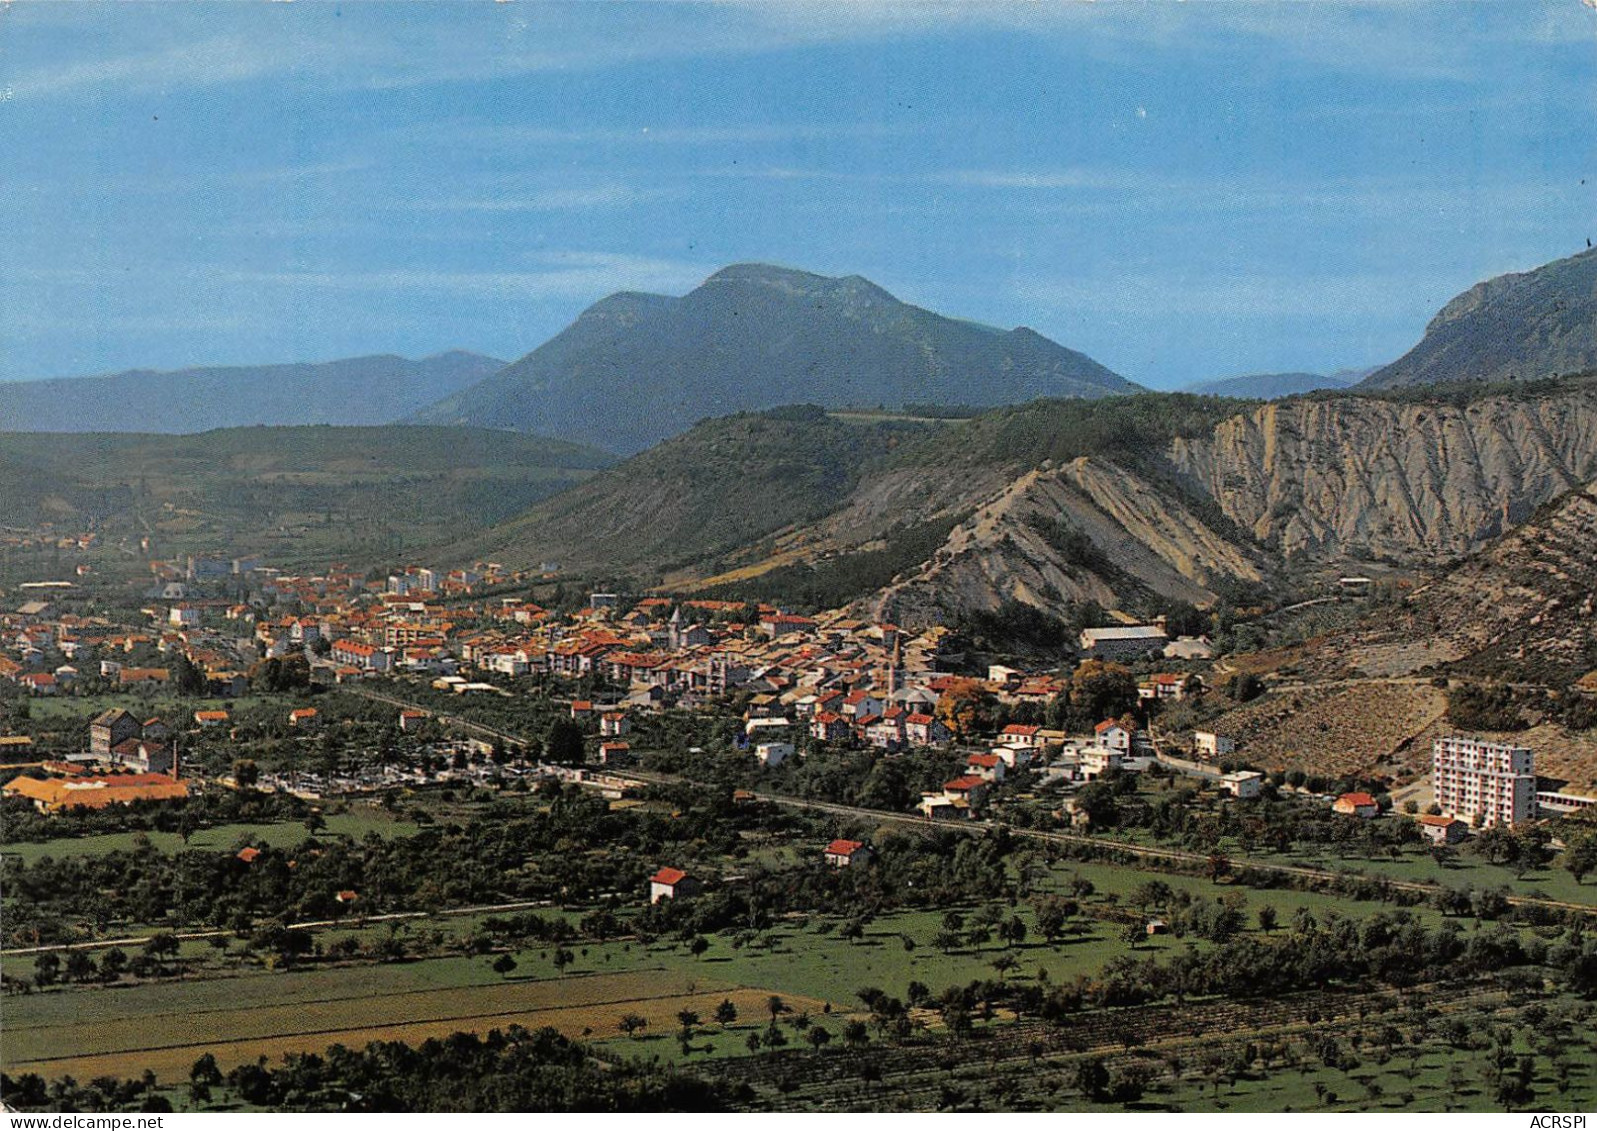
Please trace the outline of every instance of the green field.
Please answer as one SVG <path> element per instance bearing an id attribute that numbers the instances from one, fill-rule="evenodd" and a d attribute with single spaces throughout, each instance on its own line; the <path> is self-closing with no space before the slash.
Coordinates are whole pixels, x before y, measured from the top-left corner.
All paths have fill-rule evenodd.
<path id="1" fill-rule="evenodd" d="M 169 853 L 184 850 L 227 851 L 240 839 L 248 837 L 255 843 L 284 848 L 298 845 L 311 836 L 302 822 L 283 822 L 275 824 L 228 824 L 199 830 L 190 837 L 186 847 L 179 834 L 155 831 L 117 833 L 11 844 L 0 847 L 0 855 L 30 864 L 44 857 L 60 858 L 101 855 L 116 851 L 134 851 L 143 837 L 157 850 Z M 383 810 L 373 807 L 364 807 L 344 813 L 334 813 L 325 817 L 326 827 L 317 836 L 361 839 L 372 831 L 386 837 L 413 835 L 419 828 L 413 822 L 396 819 Z"/>
<path id="2" fill-rule="evenodd" d="M 1433 883 L 1450 888 L 1507 889 L 1513 894 L 1558 901 L 1597 905 L 1597 880 L 1579 884 L 1570 873 L 1555 864 L 1517 877 L 1511 869 L 1492 864 L 1464 852 L 1452 863 L 1444 867 L 1425 851 L 1409 850 L 1397 861 L 1381 858 L 1345 857 L 1338 859 L 1322 853 L 1293 853 L 1288 858 L 1291 862 L 1333 868 L 1342 867 L 1365 874 L 1410 882 Z"/>
<path id="3" fill-rule="evenodd" d="M 446 984 L 405 989 L 331 977 L 302 980 L 295 993 L 269 1002 L 216 992 L 224 983 L 197 983 L 199 991 L 165 999 L 163 1009 L 146 1008 L 137 1014 L 57 1010 L 53 1016 L 23 1012 L 9 1020 L 1 1045 L 6 1066 L 81 1076 L 153 1070 L 166 1079 L 178 1078 L 208 1048 L 227 1066 L 251 1062 L 260 1054 L 273 1058 L 283 1050 L 318 1051 L 336 1042 L 359 1048 L 374 1040 L 418 1041 L 459 1031 L 482 1032 L 515 1024 L 533 1028 L 550 1025 L 575 1036 L 597 1031 L 618 1032 L 620 1019 L 631 1011 L 644 1016 L 655 1031 L 671 1028 L 678 1011 L 689 1008 L 706 1016 L 727 996 L 752 1013 L 769 996 L 763 990 L 647 967 L 638 970 L 588 976 L 571 974 L 549 979 L 442 979 Z"/>
<path id="4" fill-rule="evenodd" d="M 1395 914 L 1397 905 L 1329 893 L 1260 889 L 1121 863 L 1044 860 L 1046 851 L 1019 842 L 1007 868 L 1030 892 L 1019 899 L 889 911 L 866 919 L 859 939 L 843 938 L 844 915 L 790 913 L 759 931 L 730 928 L 706 935 L 699 955 L 686 935 L 564 943 L 516 940 L 507 972 L 492 969 L 506 951 L 458 955 L 468 940 L 485 946 L 485 912 L 384 922 L 351 918 L 314 936 L 322 955 L 353 938 L 362 944 L 360 956 L 285 969 L 235 938 L 184 941 L 182 979 L 61 986 L 7 998 L 0 1062 L 49 1075 L 135 1077 L 147 1068 L 172 1083 L 207 1049 L 226 1065 L 375 1040 L 419 1041 L 456 1031 L 551 1026 L 614 1057 L 641 1057 L 754 1082 L 754 1106 L 833 1109 L 947 1106 L 975 1109 L 1126 1109 L 1126 1101 L 1088 1102 L 1071 1083 L 1083 1047 L 1106 1059 L 1116 1073 L 1136 1062 L 1147 1068 L 1146 1091 L 1132 1106 L 1198 1111 L 1502 1109 L 1483 1081 L 1486 1044 L 1454 1048 L 1428 1027 L 1452 1010 L 1474 1011 L 1480 1042 L 1532 1004 L 1492 982 L 1440 986 L 1423 1024 L 1397 993 L 1305 988 L 1305 993 L 1237 1008 L 1234 1024 L 1187 1020 L 1193 1010 L 1231 1010 L 1224 999 L 1083 1011 L 1052 1027 L 1002 1008 L 955 1042 L 936 1009 L 916 1009 L 907 1045 L 872 1030 L 869 1039 L 886 1066 L 880 1085 L 859 1079 L 834 1089 L 859 1053 L 839 1049 L 848 1020 L 867 1017 L 858 991 L 869 986 L 906 1001 L 918 982 L 935 998 L 951 987 L 996 981 L 1043 987 L 1099 976 L 1114 958 L 1169 957 L 1215 945 L 1194 937 L 1147 937 L 1138 930 L 1145 917 L 1179 917 L 1183 898 L 1228 901 L 1241 912 L 1244 934 L 1262 935 L 1257 912 L 1269 905 L 1284 931 L 1304 912 L 1321 922 Z M 1566 999 L 1547 998 L 1547 1008 L 1568 1009 L 1571 1065 L 1544 1044 L 1531 1045 L 1538 1097 L 1592 1095 L 1592 1012 Z M 262 826 L 231 825 L 195 833 L 190 848 L 227 852 L 241 837 L 293 846 L 307 837 L 302 822 Z M 373 806 L 329 815 L 322 837 L 409 836 L 417 827 Z M 935 943 L 951 910 L 966 924 L 1017 917 L 1028 929 L 1020 945 L 960 938 L 945 954 Z M 14 846 L 25 860 L 132 849 L 139 833 Z M 1041 937 L 1030 901 L 1039 894 L 1073 895 L 1082 909 L 1055 943 Z M 766 839 L 739 867 L 804 868 L 809 832 L 785 842 Z M 1329 1031 L 1353 1053 L 1331 1067 L 1318 1061 L 1312 1040 Z M 784 998 L 782 1051 L 767 1048 L 769 995 Z M 1423 903 L 1403 912 L 1428 928 L 1445 922 L 1441 913 Z M 405 939 L 409 959 L 378 961 L 390 933 Z M 597 907 L 590 903 L 537 912 L 573 923 Z M 721 1000 L 733 1000 L 739 1016 L 725 1027 L 712 1018 Z M 619 1024 L 631 1012 L 647 1018 L 647 1029 L 628 1037 Z M 831 1035 L 826 1050 L 810 1050 L 805 1023 Z M 181 847 L 175 834 L 149 834 L 150 844 L 165 852 Z M 1173 893 L 1165 904 L 1146 903 L 1151 880 Z M 1301 1011 L 1307 998 L 1331 1002 L 1324 1017 Z M 1392 1024 L 1403 1030 L 1393 1048 L 1374 1047 Z M 686 1009 L 699 1017 L 684 1042 L 679 1015 Z M 1344 1003 L 1381 997 L 1370 1016 Z M 1466 859 L 1463 876 L 1490 868 Z M 1523 937 L 1554 935 L 1525 925 Z M 1452 919 L 1465 932 L 1483 924 Z"/>
<path id="5" fill-rule="evenodd" d="M 255 1009 L 354 997 L 388 998 L 416 993 L 657 971 L 690 989 L 703 985 L 754 987 L 831 1007 L 840 1016 L 860 1009 L 856 991 L 872 985 L 901 998 L 914 980 L 939 993 L 944 987 L 999 977 L 993 961 L 1006 954 L 1018 960 L 1007 979 L 1061 982 L 1098 971 L 1113 956 L 1134 953 L 1118 923 L 1078 917 L 1075 932 L 1051 944 L 1040 938 L 1028 905 L 1000 908 L 1028 924 L 1029 936 L 1021 946 L 961 944 L 945 954 L 932 944 L 942 924 L 943 911 L 904 911 L 872 918 L 861 939 L 850 941 L 837 935 L 838 918 L 802 917 L 780 923 L 741 947 L 732 932 L 708 936 L 708 950 L 695 957 L 683 941 L 570 943 L 574 959 L 563 971 L 554 963 L 554 946 L 529 944 L 512 951 L 516 966 L 507 979 L 491 970 L 492 957 L 444 957 L 371 965 L 347 965 L 275 972 L 224 966 L 208 940 L 192 940 L 182 947 L 195 972 L 189 980 L 117 988 L 77 987 L 34 993 L 7 1002 L 8 1057 L 20 1061 L 53 1054 L 36 1046 L 29 1034 L 74 1022 L 104 1024 L 147 1017 L 152 1047 L 179 1039 L 159 1031 L 176 1020 L 219 1010 Z M 1193 877 L 1161 876 L 1108 864 L 1068 864 L 1051 869 L 1039 888 L 1063 892 L 1076 878 L 1090 881 L 1096 889 L 1083 906 L 1129 908 L 1131 893 L 1148 878 L 1160 878 L 1175 891 L 1209 896 L 1242 890 Z M 1245 892 L 1248 929 L 1257 930 L 1253 914 L 1268 902 L 1286 923 L 1299 907 L 1321 916 L 1334 913 L 1359 917 L 1389 910 L 1387 904 L 1354 902 L 1317 893 Z M 389 923 L 353 923 L 318 935 L 324 949 L 343 937 L 372 938 L 397 930 L 411 937 L 437 930 L 447 943 L 475 932 L 483 915 Z M 1165 936 L 1136 943 L 1137 956 L 1158 955 L 1208 943 Z M 745 1055 L 744 1035 L 707 1033 L 720 1055 Z M 356 835 L 373 819 L 363 814 L 330 818 L 332 829 Z M 304 834 L 301 825 L 276 826 L 290 843 Z M 1439 913 L 1419 907 L 1414 916 L 1430 924 L 1440 920 Z M 208 830 L 224 846 L 234 838 L 230 831 Z M 661 1055 L 681 1056 L 674 1043 Z M 396 824 L 391 831 L 400 836 L 407 826 Z M 977 907 L 959 908 L 969 918 Z"/>
<path id="6" fill-rule="evenodd" d="M 1235 868 L 1249 864 L 1298 866 L 1459 889 L 1470 887 L 1486 890 L 1504 888 L 1514 895 L 1597 906 L 1597 877 L 1582 884 L 1556 862 L 1518 877 L 1512 869 L 1492 864 L 1470 853 L 1467 842 L 1459 847 L 1455 859 L 1445 866 L 1434 860 L 1427 846 L 1405 846 L 1399 859 L 1336 851 L 1330 845 L 1296 849 L 1283 853 L 1259 851 L 1245 852 L 1228 836 L 1214 846 Z M 1147 847 L 1171 847 L 1171 842 L 1154 836 L 1144 829 L 1115 829 L 1103 838 Z M 1409 818 L 1388 816 L 1382 820 L 1401 820 Z"/>

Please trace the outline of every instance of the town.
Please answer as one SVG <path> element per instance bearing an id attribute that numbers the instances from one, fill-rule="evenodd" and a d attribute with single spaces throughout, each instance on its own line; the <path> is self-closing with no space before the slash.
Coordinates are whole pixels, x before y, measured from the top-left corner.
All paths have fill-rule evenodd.
<path id="1" fill-rule="evenodd" d="M 564 766 L 588 764 L 612 781 L 634 762 L 628 736 L 636 718 L 672 711 L 739 711 L 736 745 L 762 767 L 776 768 L 814 744 L 842 744 L 893 755 L 914 748 L 958 748 L 965 762 L 940 789 L 923 793 L 914 808 L 932 820 L 982 816 L 994 787 L 1016 769 L 1061 796 L 1060 820 L 1081 825 L 1091 819 L 1068 798 L 1075 785 L 1160 766 L 1215 783 L 1236 799 L 1253 798 L 1270 782 L 1227 734 L 1159 731 L 1160 708 L 1200 698 L 1216 677 L 1206 636 L 1168 636 L 1164 622 L 1081 630 L 1075 668 L 1034 671 L 990 663 L 983 678 L 964 674 L 944 626 L 915 633 L 833 612 L 806 617 L 768 604 L 589 592 L 583 606 L 563 615 L 515 595 L 482 596 L 528 582 L 492 563 L 448 572 L 413 566 L 382 576 L 287 576 L 255 559 L 193 558 L 154 565 L 142 623 L 124 624 L 58 610 L 53 602 L 32 597 L 0 620 L 6 644 L 0 672 L 30 697 L 97 696 L 150 688 L 227 701 L 264 686 L 300 687 L 305 703 L 283 713 L 288 729 L 305 734 L 319 726 L 313 691 L 381 686 L 392 703 L 410 686 L 460 697 L 511 696 L 532 683 L 566 690 L 570 717 L 587 736 L 580 752 L 562 751 Z M 217 735 L 238 733 L 226 708 L 213 706 L 167 722 L 114 708 L 96 717 L 82 749 L 15 766 L 29 770 L 4 786 L 7 794 L 31 798 L 42 812 L 184 796 L 189 789 L 237 786 L 231 757 L 194 759 L 179 776 L 180 748 L 187 742 L 214 756 Z M 1278 766 L 1274 787 L 1316 796 L 1336 812 L 1369 819 L 1391 808 L 1390 789 L 1428 801 L 1408 808 L 1425 836 L 1452 845 L 1474 829 L 1527 824 L 1541 811 L 1569 813 L 1597 803 L 1581 794 L 1538 789 L 1531 750 L 1452 736 L 1437 738 L 1429 780 L 1378 783 L 1332 795 L 1288 782 Z M 488 728 L 429 743 L 411 765 L 358 763 L 345 769 L 273 768 L 251 784 L 310 798 L 461 781 L 494 782 L 528 773 L 523 737 L 501 734 L 498 758 Z M 449 708 L 400 705 L 394 724 L 405 735 Z M 2 740 L 14 756 L 32 748 L 27 735 Z M 73 604 L 71 583 L 54 591 L 64 607 Z"/>
<path id="2" fill-rule="evenodd" d="M 471 984 L 553 962 L 555 982 L 595 960 L 635 965 L 623 939 L 668 935 L 644 954 L 688 960 L 753 941 L 749 961 L 799 943 L 735 926 L 750 898 L 793 909 L 835 908 L 839 941 L 903 936 L 909 967 L 982 964 L 982 934 L 1014 931 L 997 965 L 1017 963 L 1031 934 L 1051 950 L 1109 927 L 1153 950 L 1184 940 L 1230 945 L 1241 888 L 1289 886 L 1362 902 L 1433 905 L 1449 915 L 1582 917 L 1579 876 L 1597 869 L 1597 838 L 1577 824 L 1593 801 L 1571 790 L 1539 789 L 1532 750 L 1500 739 L 1443 733 L 1412 775 L 1331 777 L 1249 759 L 1247 744 L 1218 726 L 1231 702 L 1260 696 L 1202 633 L 1180 634 L 1166 620 L 1083 629 L 1048 668 L 976 659 L 961 634 L 942 625 L 916 632 L 831 609 L 802 614 L 768 603 L 583 590 L 483 563 L 471 569 L 287 575 L 251 558 L 153 562 L 134 616 L 116 617 L 107 581 L 94 575 L 35 591 L 4 616 L 6 861 L 28 894 L 6 937 L 5 989 L 23 1001 L 70 983 L 225 985 L 258 966 L 323 972 L 399 955 L 425 966 L 487 953 Z M 603 849 L 581 881 L 548 882 L 533 848 L 524 874 L 479 871 L 444 902 L 384 876 L 371 852 L 429 871 L 407 848 L 443 834 L 462 860 L 483 850 L 480 822 L 494 813 L 535 815 L 566 793 L 595 805 L 580 822 L 621 821 L 640 830 L 672 813 L 737 829 L 730 852 L 672 833 L 641 852 Z M 216 905 L 78 901 L 49 855 L 153 839 L 226 865 Z M 891 873 L 907 877 L 973 833 L 1029 846 L 1031 863 L 972 873 L 973 882 L 1032 896 L 1027 913 L 960 928 L 966 887 L 888 894 L 878 886 Z M 748 1011 L 748 995 L 704 1002 L 691 981 L 666 984 L 652 1011 L 583 1013 L 588 1034 L 620 1031 L 623 1044 L 664 1012 Z M 805 1032 L 848 1040 L 858 1017 L 836 977 L 781 978 L 766 968 L 758 982 L 838 1014 L 842 1029 L 807 1020 Z M 165 1077 L 204 1057 L 200 1038 L 157 1057 L 109 1047 L 70 1059 L 74 1072 L 144 1066 Z M 724 1039 L 685 1022 L 680 1057 L 728 1055 Z M 1577 881 L 1566 899 L 1526 885 L 1557 859 Z M 1230 886 L 1227 927 L 1184 875 Z M 533 956 L 506 920 L 562 940 Z M 553 908 L 585 916 L 570 941 L 542 917 Z M 1081 892 L 1118 889 L 1120 870 L 1143 879 L 1133 901 Z M 785 1037 L 774 1022 L 739 1051 L 774 1050 Z M 1276 896 L 1256 913 L 1266 934 L 1278 922 L 1275 903 L 1328 895 Z M 1459 870 L 1495 873 L 1489 887 L 1450 886 Z M 809 895 L 809 867 L 834 875 L 828 894 Z M 274 897 L 249 877 L 289 867 Z M 310 1051 L 321 1037 L 282 1037 L 273 1049 Z M 33 1041 L 23 1033 L 6 1063 L 29 1065 Z M 1146 1066 L 1102 1093 L 1142 1089 Z M 127 938 L 145 938 L 143 957 L 123 958 Z M 943 916 L 914 946 L 920 916 Z M 261 1088 L 230 1072 L 226 1089 Z M 939 1025 L 965 1025 L 944 1007 Z"/>
<path id="3" fill-rule="evenodd" d="M 0 286 L 0 1114 L 18 1124 L 428 1114 L 722 1113 L 747 1118 L 929 1112 L 1145 1120 L 1187 1114 L 1528 1114 L 1545 1126 L 1597 1107 L 1597 254 L 1590 229 L 1597 3 L 1451 4 L 671 3 L 402 4 L 0 4 L 7 263 Z"/>

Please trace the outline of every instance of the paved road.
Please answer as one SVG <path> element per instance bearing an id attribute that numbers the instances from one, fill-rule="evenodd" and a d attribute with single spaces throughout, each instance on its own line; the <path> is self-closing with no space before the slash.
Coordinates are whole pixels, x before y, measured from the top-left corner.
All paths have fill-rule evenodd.
<path id="1" fill-rule="evenodd" d="M 1152 861 L 1207 866 L 1213 854 L 1159 846 L 1150 846 L 1080 833 L 1014 827 L 984 820 L 933 822 L 921 816 L 864 808 L 755 790 L 756 798 L 786 807 L 922 829 L 936 827 L 970 835 L 985 835 L 1005 826 L 1012 836 L 1041 842 L 1089 846 Z M 525 737 L 434 711 L 430 708 L 366 689 L 350 689 L 365 697 L 406 709 L 427 710 L 439 719 L 510 743 L 525 744 Z M 1297 878 L 1332 881 L 1347 877 L 1350 873 L 1318 868 L 1227 856 L 1231 865 Z M 519 903 L 451 909 L 438 912 L 406 912 L 358 918 L 369 922 L 524 909 L 548 904 Z M 91 949 L 117 945 L 140 945 L 149 940 L 141 937 L 0 951 L 4 955 L 27 955 L 53 950 Z M 1597 906 L 1512 894 L 1506 901 L 1514 906 L 1535 906 L 1597 914 Z M 646 783 L 706 786 L 680 776 L 629 769 L 615 775 Z M 1440 885 L 1375 877 L 1394 889 L 1429 894 L 1441 890 Z M 233 932 L 215 930 L 178 934 L 178 939 L 203 939 Z M 334 927 L 339 921 L 326 920 L 289 924 L 296 928 Z"/>
<path id="2" fill-rule="evenodd" d="M 365 688 L 353 687 L 343 687 L 343 691 L 378 702 L 382 702 L 402 709 L 423 711 L 438 721 L 509 743 L 525 746 L 529 743 L 529 738 L 482 724 L 424 705 L 411 702 Z"/>
<path id="3" fill-rule="evenodd" d="M 451 908 L 434 911 L 418 911 L 365 915 L 354 914 L 335 920 L 302 921 L 287 924 L 288 929 L 315 929 L 333 927 L 349 927 L 392 921 L 434 918 L 546 908 L 552 906 L 551 901 L 541 900 Z M 133 946 L 147 944 L 153 936 L 143 935 L 70 944 L 59 944 L 0 950 L 0 956 L 24 956 L 44 953 L 107 948 L 114 946 Z M 218 937 L 233 937 L 237 932 L 221 929 L 173 933 L 179 941 L 200 940 Z"/>
<path id="4" fill-rule="evenodd" d="M 1003 826 L 1012 836 L 1045 842 L 1090 846 L 1106 851 L 1120 852 L 1148 860 L 1207 866 L 1214 854 L 1157 846 L 1143 845 L 1085 834 L 1023 828 L 985 820 L 931 821 L 925 817 L 755 791 L 756 798 L 786 807 L 814 811 L 881 823 L 913 826 L 922 829 L 934 827 L 974 835 L 986 835 Z M 1225 855 L 1233 868 L 1246 868 L 1305 879 L 1336 880 L 1354 876 L 1382 881 L 1394 889 L 1429 894 L 1444 890 L 1436 884 L 1400 880 L 1301 865 L 1284 864 Z M 1538 906 L 1597 915 L 1597 906 L 1513 894 L 1506 899 L 1510 905 Z M 676 776 L 628 771 L 623 776 L 658 784 L 700 784 Z"/>
<path id="5" fill-rule="evenodd" d="M 1038 841 L 1091 846 L 1129 854 L 1143 859 L 1207 866 L 1212 854 L 1145 845 L 1084 834 L 1006 826 L 1012 835 Z M 927 828 L 935 823 L 921 816 L 842 805 L 759 791 L 755 795 L 774 804 L 879 822 Z M 1233 867 L 1241 866 L 1297 878 L 1333 881 L 1347 877 L 1351 873 L 1300 865 L 1290 865 L 1247 858 L 1227 857 Z M 1538 906 L 1558 910 L 1571 910 L 1597 915 L 1597 906 L 1523 895 L 1510 895 L 1506 902 L 1516 906 Z M 616 775 L 656 784 L 684 784 L 702 787 L 706 784 L 675 775 L 626 770 Z M 981 820 L 935 822 L 936 826 L 979 836 L 998 828 L 1000 823 Z M 1430 894 L 1442 889 L 1442 885 L 1369 876 L 1399 890 Z M 525 743 L 526 738 L 457 719 L 459 723 L 510 742 Z M 359 693 L 408 709 L 429 709 L 364 689 Z M 1158 739 L 1152 735 L 1156 757 L 1159 751 Z M 1338 682 L 1361 683 L 1367 680 L 1351 680 Z"/>

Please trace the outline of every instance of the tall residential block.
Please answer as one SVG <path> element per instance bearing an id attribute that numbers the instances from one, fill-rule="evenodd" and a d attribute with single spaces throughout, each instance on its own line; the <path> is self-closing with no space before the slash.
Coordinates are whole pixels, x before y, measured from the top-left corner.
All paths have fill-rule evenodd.
<path id="1" fill-rule="evenodd" d="M 1462 737 L 1438 738 L 1433 745 L 1433 784 L 1436 801 L 1444 814 L 1471 821 L 1480 827 L 1501 824 L 1509 827 L 1536 817 L 1536 793 L 1532 751 L 1527 747 Z"/>

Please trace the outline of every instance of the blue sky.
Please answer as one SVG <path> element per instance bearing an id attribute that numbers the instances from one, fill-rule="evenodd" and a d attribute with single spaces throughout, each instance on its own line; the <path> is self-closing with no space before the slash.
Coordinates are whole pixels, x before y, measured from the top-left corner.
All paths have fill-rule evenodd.
<path id="1" fill-rule="evenodd" d="M 1597 17 L 1592 0 L 1355 4 L 1193 0 L 1187 3 L 353 4 L 310 3 L 53 4 L 0 4 L 0 180 L 0 379 L 469 348 L 511 358 L 533 349 L 598 297 L 621 288 L 681 293 L 727 262 L 758 260 L 873 279 L 906 300 L 952 315 L 1034 328 L 1154 388 L 1236 373 L 1378 364 L 1409 348 L 1440 304 L 1480 278 L 1572 254 L 1597 237 Z"/>

